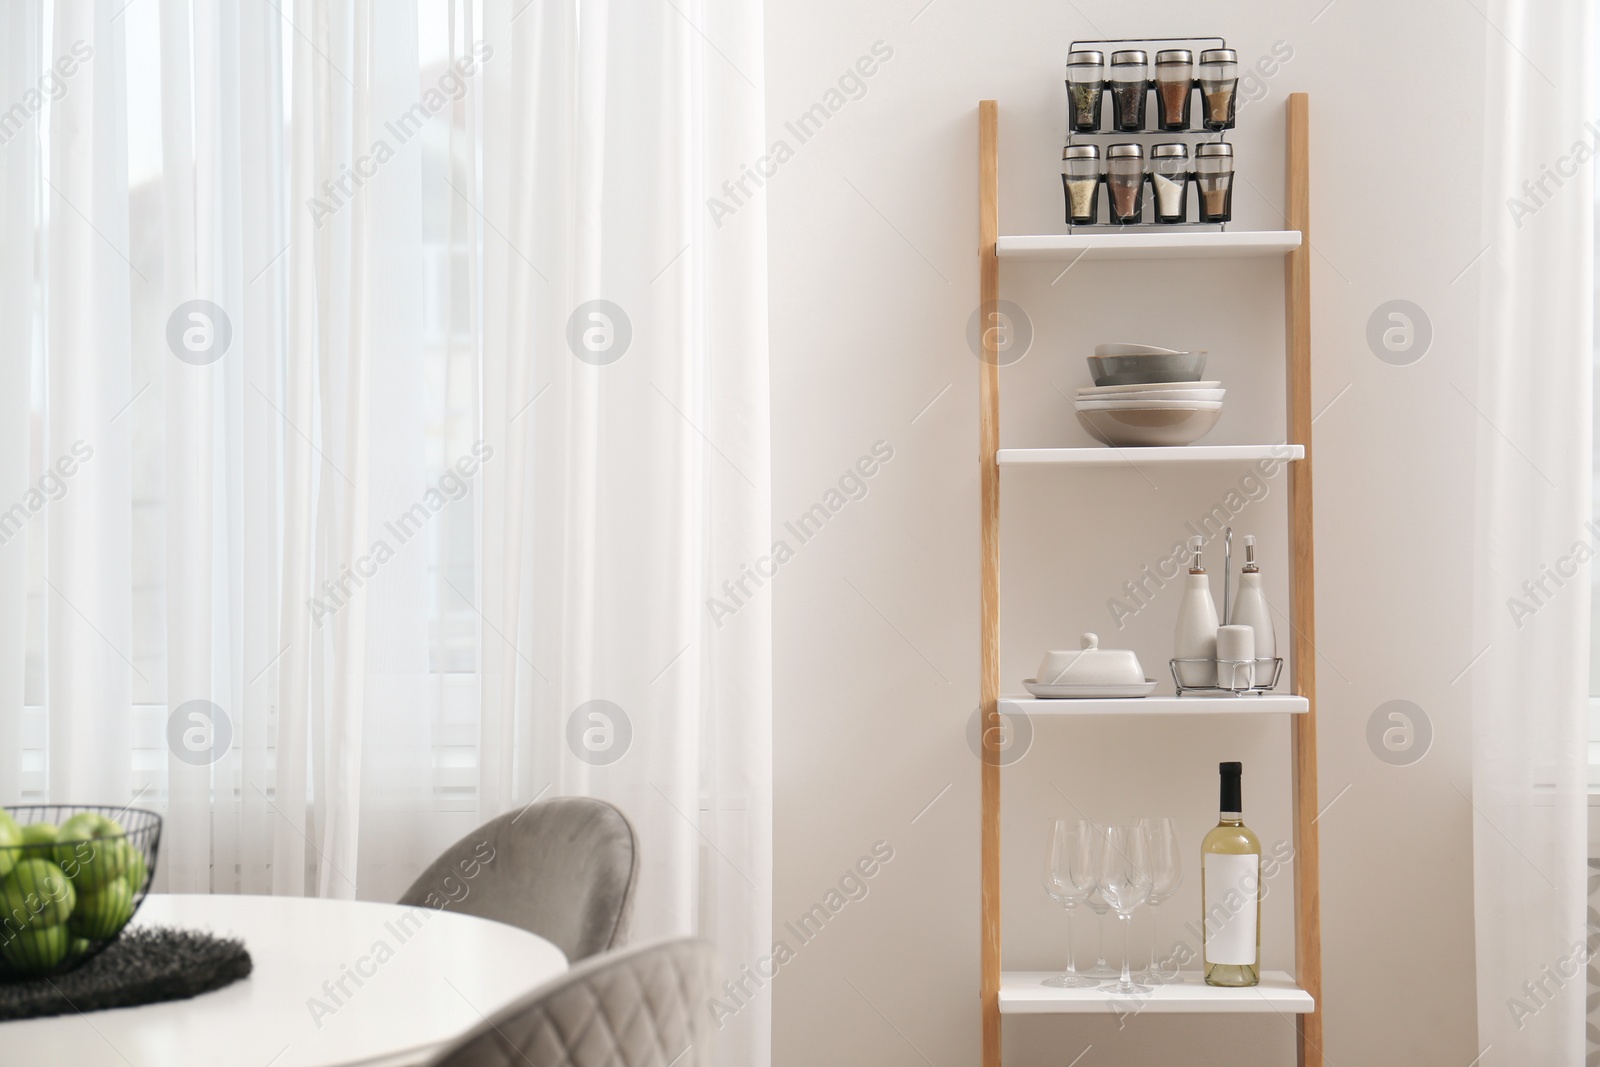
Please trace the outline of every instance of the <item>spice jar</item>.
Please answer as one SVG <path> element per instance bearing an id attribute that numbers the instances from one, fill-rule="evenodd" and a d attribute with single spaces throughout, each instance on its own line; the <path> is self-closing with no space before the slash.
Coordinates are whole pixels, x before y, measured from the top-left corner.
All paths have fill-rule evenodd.
<path id="1" fill-rule="evenodd" d="M 1120 224 L 1135 224 L 1141 222 L 1144 178 L 1144 150 L 1141 144 L 1127 143 L 1110 145 L 1107 151 L 1106 182 L 1108 189 L 1111 221 Z"/>
<path id="2" fill-rule="evenodd" d="M 1237 51 L 1230 49 L 1203 50 L 1199 56 L 1198 77 L 1202 98 L 1202 121 L 1205 129 L 1214 131 L 1234 128 L 1238 80 Z"/>
<path id="3" fill-rule="evenodd" d="M 1073 145 L 1062 148 L 1062 178 L 1066 203 L 1066 219 L 1069 224 L 1083 225 L 1096 223 L 1098 215 L 1098 193 L 1101 180 L 1101 157 L 1098 145 Z"/>
<path id="4" fill-rule="evenodd" d="M 1199 196 L 1199 218 L 1201 222 L 1220 223 L 1231 221 L 1231 201 L 1233 174 L 1233 145 L 1226 143 L 1205 143 L 1195 149 L 1194 174 Z"/>
<path id="5" fill-rule="evenodd" d="M 1101 113 L 1105 76 L 1105 57 L 1102 51 L 1087 50 L 1068 53 L 1066 67 L 1066 82 L 1068 93 L 1069 129 L 1076 132 L 1097 132 L 1101 124 Z"/>
<path id="6" fill-rule="evenodd" d="M 1158 109 L 1158 124 L 1161 130 L 1187 130 L 1190 125 L 1190 109 L 1194 75 L 1194 53 L 1187 49 L 1160 50 L 1156 55 L 1154 79 Z"/>
<path id="7" fill-rule="evenodd" d="M 1183 143 L 1164 143 L 1154 145 L 1151 151 L 1149 169 L 1153 196 L 1152 203 L 1155 220 L 1160 223 L 1181 223 L 1187 220 L 1187 198 L 1190 164 L 1188 146 Z"/>
<path id="8" fill-rule="evenodd" d="M 1148 53 L 1141 49 L 1112 52 L 1108 81 L 1113 103 L 1113 127 L 1120 131 L 1140 131 L 1144 129 L 1146 110 L 1146 96 L 1149 79 Z"/>

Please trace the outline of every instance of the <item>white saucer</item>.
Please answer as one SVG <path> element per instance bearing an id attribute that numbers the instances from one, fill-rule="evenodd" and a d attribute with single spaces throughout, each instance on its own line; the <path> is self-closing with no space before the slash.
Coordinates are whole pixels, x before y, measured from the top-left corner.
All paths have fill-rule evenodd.
<path id="1" fill-rule="evenodd" d="M 1157 682 L 1150 678 L 1139 684 L 1105 685 L 1077 684 L 1042 684 L 1031 678 L 1022 680 L 1024 686 L 1034 697 L 1050 699 L 1077 699 L 1138 698 L 1148 696 L 1157 687 Z"/>

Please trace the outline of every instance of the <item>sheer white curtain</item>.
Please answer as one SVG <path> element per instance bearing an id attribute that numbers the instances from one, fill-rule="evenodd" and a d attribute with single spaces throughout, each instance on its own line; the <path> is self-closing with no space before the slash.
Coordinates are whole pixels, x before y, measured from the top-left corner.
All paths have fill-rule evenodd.
<path id="1" fill-rule="evenodd" d="M 171 890 L 300 893 L 392 899 L 439 848 L 481 820 L 544 796 L 581 793 L 613 799 L 638 825 L 645 855 L 635 935 L 698 932 L 715 940 L 731 977 L 770 946 L 770 625 L 761 603 L 717 620 L 707 598 L 768 549 L 765 221 L 759 201 L 716 221 L 705 198 L 763 151 L 761 7 L 731 0 L 655 5 L 450 0 L 28 3 L 0 2 L 1 108 L 0 178 L 0 800 L 132 801 L 166 811 L 160 884 Z M 726 1063 L 767 1062 L 768 1008 L 760 998 L 727 1022 L 718 1040 Z M 73 69 L 29 96 L 62 55 Z"/>
<path id="2" fill-rule="evenodd" d="M 1478 1028 L 1485 1067 L 1583 1064 L 1587 945 L 1585 844 L 1589 603 L 1588 580 L 1568 580 L 1594 565 L 1589 520 L 1594 229 L 1593 224 L 1592 3 L 1498 0 L 1488 16 L 1514 47 L 1488 36 L 1486 197 L 1483 343 L 1476 400 L 1486 417 L 1477 456 L 1478 645 L 1488 648 L 1471 676 Z"/>

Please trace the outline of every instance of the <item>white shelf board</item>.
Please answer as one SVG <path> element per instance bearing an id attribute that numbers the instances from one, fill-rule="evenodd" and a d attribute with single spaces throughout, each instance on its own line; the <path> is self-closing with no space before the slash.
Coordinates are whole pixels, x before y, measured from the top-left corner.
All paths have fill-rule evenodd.
<path id="1" fill-rule="evenodd" d="M 1002 712 L 1032 716 L 1130 715 L 1146 716 L 1155 715 L 1185 716 L 1227 714 L 1303 714 L 1309 711 L 1307 698 L 1286 694 L 1227 696 L 1194 696 L 1156 695 L 1140 698 L 1108 699 L 1041 699 L 1028 696 L 1001 696 Z"/>
<path id="2" fill-rule="evenodd" d="M 1096 446 L 1073 448 L 1002 448 L 996 453 L 999 465 L 1028 465 L 1055 464 L 1089 466 L 1141 466 L 1149 464 L 1241 462 L 1264 460 L 1299 460 L 1304 458 L 1304 445 L 1231 445 L 1119 448 Z"/>
<path id="3" fill-rule="evenodd" d="M 999 1006 L 1001 1014 L 1047 1014 L 1104 1012 L 1121 1016 L 1142 1013 L 1311 1013 L 1314 1009 L 1313 997 L 1298 987 L 1289 974 L 1281 971 L 1263 971 L 1258 987 L 1226 988 L 1205 985 L 1200 972 L 1184 972 L 1184 983 L 1155 986 L 1151 993 L 1128 997 L 1105 993 L 1101 988 L 1058 989 L 1042 985 L 1043 980 L 1056 972 L 1038 971 L 1004 971 L 1000 979 Z"/>
<path id="4" fill-rule="evenodd" d="M 1283 255 L 1299 247 L 1302 242 L 1302 233 L 1296 229 L 1271 231 L 1173 232 L 1092 232 L 1088 233 L 1002 236 L 997 239 L 996 250 L 1000 258 L 1041 261 L 1075 261 L 1080 260 L 1224 258 Z"/>

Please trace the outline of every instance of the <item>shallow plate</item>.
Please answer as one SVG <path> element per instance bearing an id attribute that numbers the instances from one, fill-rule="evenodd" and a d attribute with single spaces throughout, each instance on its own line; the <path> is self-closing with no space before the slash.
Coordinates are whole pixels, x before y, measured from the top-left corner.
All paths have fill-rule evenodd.
<path id="1" fill-rule="evenodd" d="M 1221 410 L 1222 400 L 1135 399 L 1080 399 L 1074 401 L 1078 410 L 1093 411 L 1135 411 L 1139 410 L 1162 411 L 1206 411 Z"/>
<path id="2" fill-rule="evenodd" d="M 1154 401 L 1169 402 L 1189 402 L 1220 403 L 1225 397 L 1226 389 L 1193 389 L 1163 386 L 1145 391 L 1104 395 L 1094 394 L 1079 394 L 1076 398 L 1076 403 L 1101 402 L 1133 403 Z"/>
<path id="3" fill-rule="evenodd" d="M 1167 388 L 1198 389 L 1220 389 L 1223 384 L 1219 381 L 1196 381 L 1192 382 L 1152 383 L 1127 385 L 1097 386 L 1091 385 L 1078 387 L 1077 391 L 1080 396 L 1090 395 L 1111 397 L 1119 394 L 1138 393 L 1143 391 Z"/>
<path id="4" fill-rule="evenodd" d="M 1031 678 L 1022 680 L 1024 687 L 1035 697 L 1049 699 L 1085 699 L 1136 698 L 1148 696 L 1157 686 L 1156 680 L 1146 679 L 1144 683 L 1117 685 L 1056 684 L 1042 684 Z"/>

